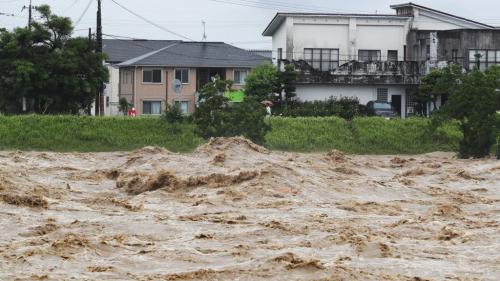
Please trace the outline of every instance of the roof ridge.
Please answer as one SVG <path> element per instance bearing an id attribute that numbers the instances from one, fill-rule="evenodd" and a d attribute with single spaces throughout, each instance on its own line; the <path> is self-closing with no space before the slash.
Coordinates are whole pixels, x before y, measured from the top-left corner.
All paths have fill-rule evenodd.
<path id="1" fill-rule="evenodd" d="M 134 64 L 134 63 L 149 57 L 167 49 L 176 45 L 180 43 L 179 42 L 175 42 L 177 43 L 174 43 L 165 47 L 159 49 L 145 54 L 118 64 L 118 66 L 124 66 Z"/>

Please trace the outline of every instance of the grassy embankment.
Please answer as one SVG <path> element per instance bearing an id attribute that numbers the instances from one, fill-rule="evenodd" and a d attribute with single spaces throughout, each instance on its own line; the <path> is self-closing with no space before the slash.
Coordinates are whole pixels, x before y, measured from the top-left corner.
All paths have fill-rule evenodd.
<path id="1" fill-rule="evenodd" d="M 204 141 L 195 135 L 193 125 L 184 125 L 178 130 L 157 118 L 101 118 L 66 116 L 16 116 L 10 117 L 0 116 L 0 150 L 18 150 L 59 151 L 63 152 L 74 151 L 89 152 L 112 151 L 124 151 L 136 149 L 151 145 L 163 147 L 176 152 L 190 152 Z M 430 130 L 430 121 L 426 119 L 388 120 L 377 118 L 358 118 L 351 122 L 335 117 L 327 118 L 273 118 L 267 119 L 273 129 L 266 137 L 266 146 L 271 149 L 304 152 L 321 152 L 336 149 L 355 154 L 409 154 L 422 153 L 440 150 L 445 151 L 456 151 L 461 135 L 456 124 L 449 124 L 434 131 Z"/>

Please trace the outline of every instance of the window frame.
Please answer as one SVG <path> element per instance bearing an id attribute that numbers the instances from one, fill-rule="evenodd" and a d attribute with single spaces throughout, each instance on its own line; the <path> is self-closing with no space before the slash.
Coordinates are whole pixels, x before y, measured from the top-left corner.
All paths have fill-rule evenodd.
<path id="1" fill-rule="evenodd" d="M 376 101 L 383 102 L 389 102 L 389 89 L 387 88 L 377 88 L 376 91 L 377 91 L 376 95 L 377 93 Z M 379 98 L 380 95 L 385 95 L 385 100 Z"/>
<path id="2" fill-rule="evenodd" d="M 387 61 L 395 62 L 399 61 L 399 54 L 398 50 L 387 50 Z M 390 53 L 396 54 L 395 55 L 395 60 L 391 60 L 389 59 L 390 57 Z"/>
<path id="3" fill-rule="evenodd" d="M 143 100 L 142 103 L 142 115 L 154 116 L 158 116 L 162 114 L 162 106 L 163 102 L 160 100 Z M 145 110 L 145 103 L 160 103 L 160 112 L 157 114 L 153 114 L 152 111 L 152 106 L 150 106 L 150 113 L 146 113 Z"/>
<path id="4" fill-rule="evenodd" d="M 381 61 L 381 50 L 373 49 L 359 49 L 358 52 L 358 61 L 363 62 L 374 62 Z M 378 59 L 376 60 L 361 60 L 360 52 L 378 52 Z"/>
<path id="5" fill-rule="evenodd" d="M 163 73 L 163 69 L 162 68 L 146 67 L 147 68 L 142 68 L 142 84 L 151 84 L 160 85 L 164 83 Z M 160 71 L 160 82 L 154 82 L 154 71 Z M 148 71 L 151 71 L 151 82 L 149 82 L 145 81 L 145 78 L 144 73 Z"/>
<path id="6" fill-rule="evenodd" d="M 476 54 L 480 52 L 484 52 L 485 56 L 481 58 L 480 57 L 480 68 L 478 68 L 482 71 L 490 67 L 491 66 L 496 65 L 500 65 L 500 49 L 469 49 L 468 51 L 469 60 L 468 62 L 469 70 L 471 70 L 476 66 L 477 62 L 475 56 L 471 56 L 471 52 L 473 52 Z M 494 58 L 492 59 L 489 57 L 492 52 L 494 54 Z M 484 65 L 484 69 L 481 66 Z"/>
<path id="7" fill-rule="evenodd" d="M 338 48 L 304 48 L 304 61 L 306 61 L 310 66 L 316 70 L 318 70 L 324 72 L 328 71 L 332 71 L 336 69 L 340 66 L 340 52 Z M 325 52 L 325 51 L 329 52 L 329 60 L 323 60 L 323 56 Z M 314 59 L 315 51 L 318 52 L 320 57 L 319 60 Z M 328 64 L 328 70 L 324 70 L 323 66 L 324 62 Z M 310 55 L 310 59 L 306 59 L 308 50 L 312 53 Z M 319 62 L 319 66 L 317 69 L 314 65 Z M 335 51 L 336 52 L 336 56 L 331 54 Z M 336 68 L 332 66 L 336 64 Z"/>
<path id="8" fill-rule="evenodd" d="M 176 68 L 174 71 L 174 76 L 176 80 L 178 79 L 177 76 L 177 72 L 180 71 L 181 77 L 181 79 L 179 79 L 183 85 L 187 85 L 190 84 L 190 68 Z M 186 71 L 187 75 L 187 82 L 183 82 L 184 78 L 183 71 Z"/>
<path id="9" fill-rule="evenodd" d="M 190 102 L 187 100 L 174 100 L 174 104 L 172 105 L 176 106 L 179 105 L 179 109 L 181 110 L 182 114 L 186 115 L 190 114 L 189 113 Z M 182 103 L 186 103 L 187 105 L 186 112 L 182 112 Z"/>
<path id="10" fill-rule="evenodd" d="M 245 85 L 246 83 L 245 79 L 246 80 L 247 76 L 248 78 L 249 71 L 250 70 L 241 68 L 239 69 L 233 69 L 233 79 L 234 85 Z M 242 82 L 241 80 L 241 73 L 240 74 L 240 79 L 239 84 L 235 79 L 235 74 L 237 71 L 241 72 L 245 72 L 246 73 L 245 78 Z"/>

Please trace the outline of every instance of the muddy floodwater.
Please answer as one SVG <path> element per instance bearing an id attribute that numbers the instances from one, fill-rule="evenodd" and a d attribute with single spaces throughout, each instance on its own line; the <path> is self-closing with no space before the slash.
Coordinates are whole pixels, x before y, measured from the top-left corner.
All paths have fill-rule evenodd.
<path id="1" fill-rule="evenodd" d="M 500 160 L 458 160 L 450 153 L 436 153 L 414 156 L 346 156 L 336 151 L 326 154 L 301 154 L 269 151 L 240 138 L 214 139 L 191 154 L 177 154 L 158 148 L 148 148 L 126 153 L 78 153 L 0 152 L 0 280 L 414 280 L 500 280 Z"/>

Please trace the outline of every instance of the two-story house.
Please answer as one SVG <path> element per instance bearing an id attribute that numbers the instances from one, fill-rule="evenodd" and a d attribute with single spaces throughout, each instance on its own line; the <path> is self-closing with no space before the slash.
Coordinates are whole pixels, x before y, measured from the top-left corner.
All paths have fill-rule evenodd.
<path id="1" fill-rule="evenodd" d="M 246 77 L 252 69 L 261 64 L 269 61 L 269 59 L 250 51 L 244 50 L 222 42 L 193 42 L 158 40 L 104 40 L 104 50 L 108 57 L 113 77 L 119 79 L 111 79 L 111 86 L 107 87 L 110 94 L 115 95 L 110 89 L 117 89 L 117 95 L 113 100 L 123 97 L 136 108 L 138 115 L 159 115 L 164 110 L 166 103 L 177 104 L 186 115 L 194 111 L 197 100 L 197 95 L 203 86 L 210 82 L 213 77 L 218 76 L 222 79 L 234 81 L 234 90 L 243 87 Z"/>
<path id="2" fill-rule="evenodd" d="M 297 94 L 301 100 L 323 100 L 328 98 L 345 96 L 356 97 L 364 104 L 373 100 L 390 101 L 403 118 L 412 114 L 414 104 L 411 94 L 419 83 L 421 75 L 427 73 L 430 68 L 439 66 L 441 61 L 452 61 L 452 58 L 463 60 L 467 70 L 472 59 L 468 53 L 500 50 L 500 45 L 497 38 L 500 31 L 492 26 L 411 3 L 391 6 L 396 12 L 392 14 L 329 14 L 307 13 L 278 13 L 272 20 L 264 32 L 263 36 L 271 36 L 273 43 L 273 62 L 281 67 L 285 63 L 293 63 L 298 71 Z M 490 56 L 483 58 L 489 61 Z M 482 38 L 478 42 L 475 38 Z"/>

